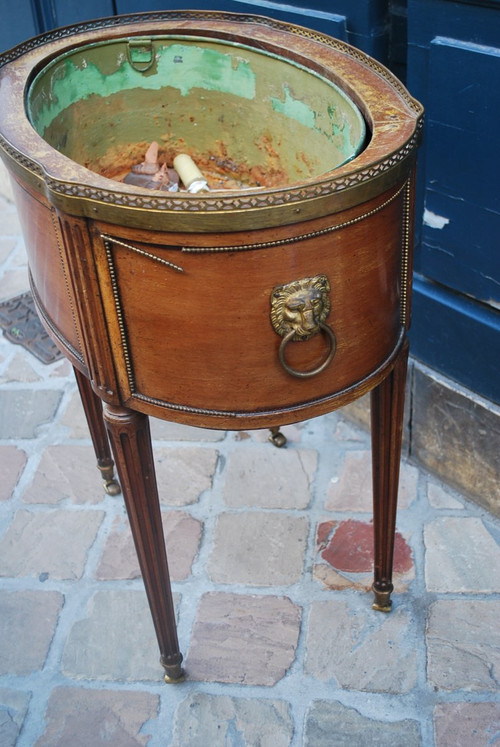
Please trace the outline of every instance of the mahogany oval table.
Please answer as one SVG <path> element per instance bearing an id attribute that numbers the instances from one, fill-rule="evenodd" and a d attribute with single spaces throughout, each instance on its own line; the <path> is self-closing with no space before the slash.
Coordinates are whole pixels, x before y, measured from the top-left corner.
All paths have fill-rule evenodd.
<path id="1" fill-rule="evenodd" d="M 0 57 L 0 152 L 10 173 L 29 258 L 32 293 L 46 331 L 73 364 L 100 469 L 111 492 L 120 490 L 113 477 L 113 455 L 124 496 L 168 682 L 183 677 L 161 521 L 148 416 L 204 427 L 226 429 L 270 428 L 279 443 L 279 426 L 324 414 L 371 391 L 375 554 L 373 587 L 376 609 L 389 612 L 410 313 L 414 161 L 422 123 L 422 108 L 387 69 L 358 50 L 318 32 L 260 17 L 196 11 L 173 11 L 109 18 L 56 30 L 21 44 Z M 209 172 L 209 192 L 154 190 L 121 182 L 133 153 L 143 152 L 149 141 L 157 141 L 164 164 L 182 149 Z"/>

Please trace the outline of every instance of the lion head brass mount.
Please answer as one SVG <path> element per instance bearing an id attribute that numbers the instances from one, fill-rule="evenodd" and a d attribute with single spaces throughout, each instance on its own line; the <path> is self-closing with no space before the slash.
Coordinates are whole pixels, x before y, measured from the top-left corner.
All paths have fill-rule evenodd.
<path id="1" fill-rule="evenodd" d="M 324 275 L 317 275 L 313 277 L 300 279 L 274 288 L 271 295 L 271 320 L 274 330 L 283 338 L 279 350 L 279 360 L 284 369 L 291 375 L 301 378 L 305 378 L 320 374 L 331 362 L 336 352 L 336 341 L 333 330 L 325 323 L 331 308 L 329 295 L 330 285 L 328 278 Z M 311 370 L 301 371 L 292 368 L 287 362 L 285 356 L 285 351 L 288 344 L 293 341 L 307 341 L 319 332 L 323 332 L 329 340 L 329 350 L 327 356 L 319 366 Z"/>

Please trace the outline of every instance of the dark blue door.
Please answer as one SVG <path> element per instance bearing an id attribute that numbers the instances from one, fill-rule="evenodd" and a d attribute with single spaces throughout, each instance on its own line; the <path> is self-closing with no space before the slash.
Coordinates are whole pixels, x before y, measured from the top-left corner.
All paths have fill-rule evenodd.
<path id="1" fill-rule="evenodd" d="M 452 2 L 448 0 L 408 0 L 408 88 L 426 107 L 425 143 L 420 156 L 420 222 L 417 247 L 412 338 L 412 353 L 426 363 L 489 399 L 500 403 L 500 190 L 498 186 L 500 155 L 498 124 L 500 117 L 500 2 Z"/>
<path id="2" fill-rule="evenodd" d="M 0 51 L 38 33 L 60 26 L 105 16 L 146 11 L 190 8 L 220 10 L 238 13 L 249 13 L 269 16 L 320 30 L 354 45 L 383 61 L 387 61 L 389 36 L 388 17 L 389 0 L 306 0 L 300 3 L 288 3 L 270 2 L 266 0 L 243 2 L 239 0 L 181 0 L 169 3 L 162 0 L 18 0 L 7 5 L 6 0 L 2 0 L 0 32 Z"/>

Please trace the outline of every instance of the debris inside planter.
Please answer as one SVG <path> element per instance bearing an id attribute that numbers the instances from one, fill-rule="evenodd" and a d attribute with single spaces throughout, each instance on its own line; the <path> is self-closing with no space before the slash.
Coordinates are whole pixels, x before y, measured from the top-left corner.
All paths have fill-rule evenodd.
<path id="1" fill-rule="evenodd" d="M 176 192 L 179 190 L 179 177 L 177 173 L 174 169 L 168 169 L 164 163 L 155 173 L 151 174 L 132 171 L 124 177 L 123 182 L 131 185 L 149 189 Z"/>
<path id="2" fill-rule="evenodd" d="M 149 189 L 178 192 L 181 182 L 187 191 L 194 194 L 203 191 L 209 191 L 206 179 L 191 157 L 186 154 L 179 154 L 174 158 L 173 163 L 174 168 L 169 168 L 166 163 L 160 165 L 158 157 L 159 146 L 157 142 L 153 141 L 146 151 L 144 161 L 131 167 L 131 171 L 122 179 L 124 183 Z"/>
<path id="3" fill-rule="evenodd" d="M 212 153 L 192 148 L 183 139 L 168 142 L 168 145 L 142 141 L 119 146 L 112 144 L 101 158 L 92 162 L 86 160 L 83 165 L 107 178 L 131 185 L 154 190 L 192 192 L 260 189 L 264 187 L 279 187 L 289 183 L 288 177 L 281 165 L 279 154 L 269 139 L 260 142 L 259 149 L 266 157 L 266 165 L 250 164 L 246 158 L 238 162 L 229 156 L 223 143 L 215 141 Z"/>

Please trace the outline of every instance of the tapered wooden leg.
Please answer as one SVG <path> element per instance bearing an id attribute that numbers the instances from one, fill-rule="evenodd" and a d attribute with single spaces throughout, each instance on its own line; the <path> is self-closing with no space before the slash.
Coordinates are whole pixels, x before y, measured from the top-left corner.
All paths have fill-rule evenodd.
<path id="1" fill-rule="evenodd" d="M 392 575 L 398 489 L 402 441 L 406 378 L 408 354 L 408 344 L 406 341 L 392 371 L 371 393 L 371 425 L 372 447 L 374 516 L 374 577 L 373 590 L 375 598 L 373 609 L 389 613 L 392 605 L 390 595 L 393 590 Z"/>
<path id="2" fill-rule="evenodd" d="M 104 416 L 118 471 L 132 532 L 161 654 L 161 662 L 165 670 L 165 682 L 181 681 L 184 673 L 181 667 L 182 657 L 179 648 L 161 516 L 155 472 L 148 417 L 127 409 L 104 405 Z"/>
<path id="3" fill-rule="evenodd" d="M 106 492 L 111 495 L 117 495 L 121 492 L 119 484 L 114 475 L 114 463 L 111 455 L 111 451 L 106 428 L 103 417 L 103 412 L 101 399 L 94 392 L 88 379 L 78 369 L 74 368 L 74 372 L 87 421 L 96 456 L 98 469 L 100 470 Z"/>

